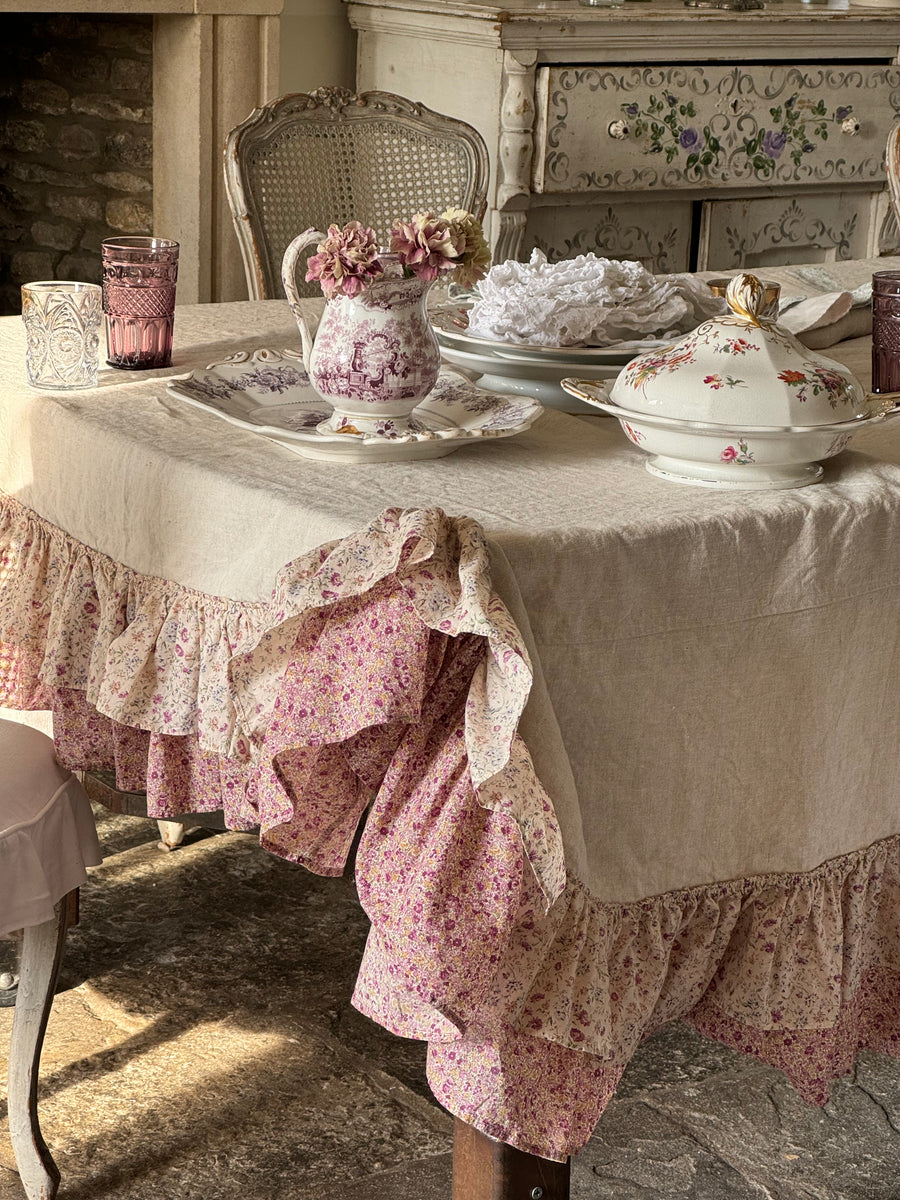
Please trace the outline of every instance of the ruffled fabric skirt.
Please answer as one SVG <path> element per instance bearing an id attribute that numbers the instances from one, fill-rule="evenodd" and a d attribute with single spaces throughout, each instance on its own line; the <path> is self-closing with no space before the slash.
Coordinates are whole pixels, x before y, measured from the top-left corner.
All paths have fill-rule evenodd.
<path id="1" fill-rule="evenodd" d="M 137 574 L 67 537 L 11 499 L 0 510 L 4 578 L 0 592 L 0 704 L 53 710 L 59 758 L 72 769 L 115 769 L 118 788 L 147 791 L 150 816 L 222 809 L 230 828 L 257 828 L 264 848 L 322 874 L 340 874 L 365 813 L 356 860 L 357 887 L 372 926 L 354 995 L 355 1006 L 396 1033 L 429 1041 L 429 1083 L 442 1105 L 488 1134 L 546 1158 L 564 1158 L 585 1143 L 641 1038 L 680 1016 L 718 1040 L 782 1068 L 810 1102 L 824 1103 L 830 1079 L 850 1069 L 860 1046 L 897 1053 L 900 1021 L 900 837 L 857 848 L 808 872 L 717 882 L 625 904 L 601 902 L 567 871 L 557 819 L 516 729 L 533 677 L 518 631 L 491 585 L 486 545 L 476 523 L 434 510 L 388 511 L 359 534 L 320 548 L 283 568 L 267 603 L 238 603 Z"/>

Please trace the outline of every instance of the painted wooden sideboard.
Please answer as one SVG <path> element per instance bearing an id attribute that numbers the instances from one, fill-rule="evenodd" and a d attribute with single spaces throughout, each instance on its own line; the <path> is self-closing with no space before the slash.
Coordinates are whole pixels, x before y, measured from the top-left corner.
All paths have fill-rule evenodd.
<path id="1" fill-rule="evenodd" d="M 824 261 L 898 252 L 900 238 L 885 189 L 884 150 L 888 132 L 900 115 L 900 9 L 852 6 L 845 0 L 813 4 L 768 0 L 762 10 L 741 13 L 687 7 L 682 0 L 628 0 L 619 7 L 588 7 L 568 0 L 516 1 L 508 5 L 448 0 L 348 0 L 349 21 L 358 34 L 357 88 L 395 91 L 476 125 L 487 141 L 491 159 L 490 222 L 494 259 L 526 256 L 537 245 L 555 259 L 585 252 L 638 259 L 655 271 L 757 267 L 793 261 Z"/>

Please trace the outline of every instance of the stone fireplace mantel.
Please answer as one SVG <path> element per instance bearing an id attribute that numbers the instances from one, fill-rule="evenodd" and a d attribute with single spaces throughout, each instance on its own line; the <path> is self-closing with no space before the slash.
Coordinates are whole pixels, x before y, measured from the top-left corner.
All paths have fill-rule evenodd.
<path id="1" fill-rule="evenodd" d="M 180 241 L 178 302 L 203 302 L 246 298 L 247 292 L 241 258 L 224 191 L 222 159 L 226 133 L 258 106 L 275 97 L 278 89 L 279 17 L 284 0 L 11 0 L 6 0 L 1 11 L 153 15 L 153 193 L 154 233 Z"/>

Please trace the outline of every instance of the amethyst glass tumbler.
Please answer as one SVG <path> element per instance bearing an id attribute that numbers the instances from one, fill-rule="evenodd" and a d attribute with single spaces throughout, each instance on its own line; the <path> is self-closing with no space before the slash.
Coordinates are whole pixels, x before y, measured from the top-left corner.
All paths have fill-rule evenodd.
<path id="1" fill-rule="evenodd" d="M 175 300 L 179 247 L 177 242 L 160 238 L 135 236 L 107 239 L 102 244 L 103 307 L 106 323 L 108 362 L 113 367 L 136 370 L 165 367 L 171 365 Z"/>
<path id="2" fill-rule="evenodd" d="M 873 310 L 872 333 L 872 392 L 883 393 L 900 391 L 900 271 L 883 271 L 872 274 L 872 300 Z"/>

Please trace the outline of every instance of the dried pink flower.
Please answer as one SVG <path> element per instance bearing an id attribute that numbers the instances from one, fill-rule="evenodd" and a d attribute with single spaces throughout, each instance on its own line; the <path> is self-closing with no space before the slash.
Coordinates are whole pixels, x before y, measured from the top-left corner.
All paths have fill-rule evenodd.
<path id="1" fill-rule="evenodd" d="M 432 212 L 417 213 L 408 221 L 395 220 L 390 232 L 390 251 L 394 256 L 392 269 L 430 282 L 452 271 L 451 278 L 465 287 L 471 287 L 486 274 L 490 264 L 490 255 L 478 218 L 465 210 L 452 208 L 438 216 Z M 327 237 L 317 245 L 317 253 L 308 260 L 306 280 L 319 282 L 327 299 L 338 293 L 354 297 L 385 275 L 386 265 L 380 257 L 375 231 L 357 221 L 351 221 L 342 229 L 336 225 L 329 225 Z"/>
<path id="2" fill-rule="evenodd" d="M 317 253 L 308 260 L 306 278 L 307 282 L 318 281 L 327 299 L 338 293 L 354 296 L 362 292 L 369 284 L 384 274 L 375 231 L 355 220 L 342 227 L 329 225 L 327 237 L 317 246 Z"/>
<path id="3" fill-rule="evenodd" d="M 465 247 L 465 236 L 448 221 L 431 212 L 415 214 L 409 222 L 395 221 L 390 231 L 390 250 L 399 256 L 401 263 L 414 274 L 425 280 L 434 280 L 440 275 L 455 268 L 458 264 Z"/>
<path id="4" fill-rule="evenodd" d="M 470 212 L 457 208 L 451 208 L 441 213 L 441 219 L 450 222 L 452 240 L 461 245 L 460 257 L 452 278 L 456 283 L 465 288 L 470 289 L 481 279 L 485 277 L 490 266 L 490 251 L 484 236 L 480 221 Z"/>

